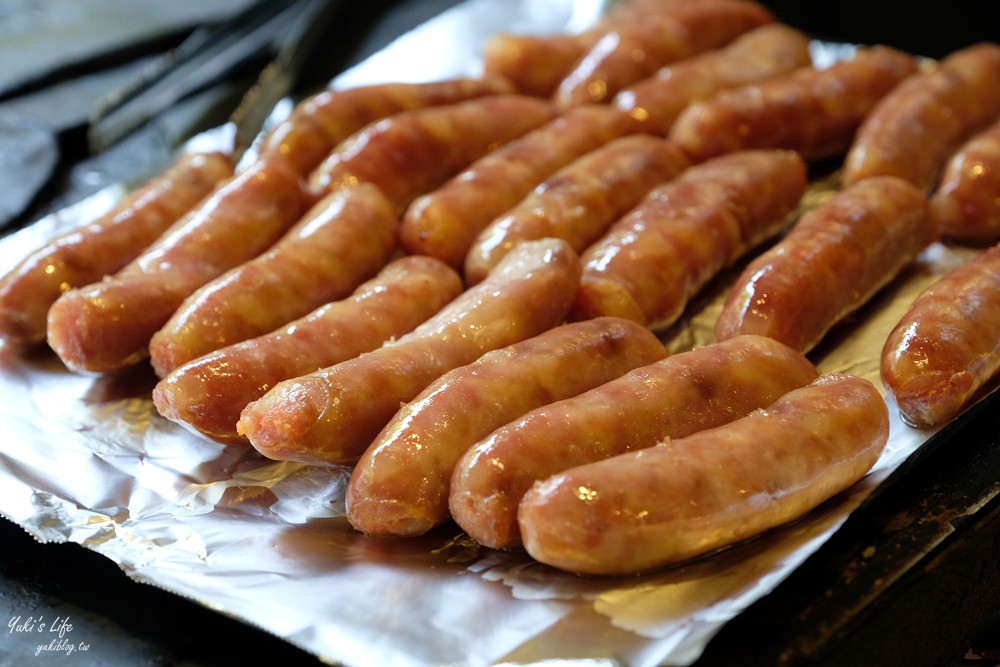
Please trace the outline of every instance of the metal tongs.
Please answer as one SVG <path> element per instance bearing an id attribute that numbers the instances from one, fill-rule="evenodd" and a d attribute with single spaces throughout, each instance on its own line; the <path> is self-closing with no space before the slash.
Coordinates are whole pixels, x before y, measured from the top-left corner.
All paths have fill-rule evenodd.
<path id="1" fill-rule="evenodd" d="M 301 71 L 340 3 L 333 0 L 260 0 L 232 18 L 222 23 L 197 29 L 176 48 L 157 59 L 134 80 L 109 94 L 97 104 L 92 114 L 88 130 L 88 146 L 93 153 L 102 152 L 188 96 L 221 82 L 253 66 L 262 67 L 255 83 L 245 94 L 230 118 L 236 129 L 232 153 L 235 162 L 245 152 L 259 132 L 275 104 L 290 93 Z"/>

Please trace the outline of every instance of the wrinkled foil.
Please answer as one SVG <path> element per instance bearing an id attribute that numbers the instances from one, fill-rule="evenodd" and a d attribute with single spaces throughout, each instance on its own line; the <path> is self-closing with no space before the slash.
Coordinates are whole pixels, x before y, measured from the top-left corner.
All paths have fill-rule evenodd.
<path id="1" fill-rule="evenodd" d="M 150 398 L 156 379 L 147 364 L 110 378 L 71 375 L 48 349 L 23 354 L 0 347 L 0 512 L 43 542 L 75 542 L 110 558 L 133 580 L 153 584 L 278 636 L 332 664 L 412 667 L 546 664 L 643 667 L 692 664 L 723 625 L 770 591 L 821 546 L 891 472 L 934 437 L 934 431 L 915 431 L 900 420 L 890 397 L 891 433 L 885 452 L 867 478 L 797 522 L 699 560 L 636 577 L 580 577 L 537 564 L 524 554 L 485 550 L 449 524 L 418 538 L 395 541 L 368 538 L 352 530 L 344 515 L 343 499 L 350 470 L 268 461 L 251 450 L 212 443 L 157 415 Z M 388 80 L 421 80 L 477 73 L 478 48 L 486 36 L 500 30 L 546 32 L 577 29 L 596 17 L 600 2 L 470 0 L 430 21 L 333 82 L 336 87 Z M 877 361 L 883 341 L 915 295 L 971 253 L 934 244 L 886 290 L 839 326 L 811 356 L 824 371 L 853 372 L 880 386 Z M 53 234 L 97 216 L 122 195 L 122 188 L 111 188 L 0 241 L 0 267 L 9 267 Z M 712 283 L 663 339 L 674 352 L 709 342 L 726 287 L 739 272 L 735 266 Z M 831 195 L 836 175 L 813 184 L 803 204 L 807 209 Z M 844 47 L 814 44 L 814 56 L 837 58 Z M 223 128 L 196 141 L 226 143 L 232 134 Z"/>

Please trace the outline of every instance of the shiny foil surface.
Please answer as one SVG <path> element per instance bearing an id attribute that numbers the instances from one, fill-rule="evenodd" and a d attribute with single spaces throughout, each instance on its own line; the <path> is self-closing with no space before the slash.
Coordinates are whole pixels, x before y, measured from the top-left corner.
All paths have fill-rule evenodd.
<path id="1" fill-rule="evenodd" d="M 399 666 L 525 664 L 625 665 L 643 667 L 692 664 L 721 626 L 771 590 L 825 542 L 876 487 L 935 434 L 905 426 L 890 400 L 891 434 L 884 454 L 867 478 L 796 523 L 696 561 L 637 577 L 579 577 L 541 565 L 521 553 L 496 552 L 478 546 L 451 524 L 418 538 L 392 541 L 368 538 L 352 529 L 344 516 L 343 499 L 350 470 L 266 461 L 252 450 L 214 444 L 157 415 L 149 394 L 156 380 L 147 364 L 113 377 L 74 376 L 46 349 L 24 354 L 0 347 L 0 512 L 43 542 L 76 542 L 115 561 L 131 579 L 161 587 L 281 637 L 333 664 Z M 486 36 L 500 30 L 545 32 L 579 29 L 600 12 L 600 2 L 470 0 L 427 23 L 333 82 L 336 87 L 391 80 L 426 80 L 476 72 L 479 45 Z M 873 301 L 836 328 L 810 356 L 825 371 L 841 371 L 866 377 L 881 389 L 877 366 L 883 341 L 916 294 L 971 253 L 935 244 Z M 9 267 L 53 234 L 101 213 L 122 191 L 107 191 L 0 240 L 0 266 Z M 663 338 L 674 352 L 711 341 L 724 290 L 739 273 L 735 266 L 711 284 Z M 802 205 L 813 206 L 831 194 L 835 176 L 814 183 Z M 848 47 L 814 44 L 818 60 L 835 58 Z M 232 135 L 223 128 L 196 141 L 225 143 Z"/>

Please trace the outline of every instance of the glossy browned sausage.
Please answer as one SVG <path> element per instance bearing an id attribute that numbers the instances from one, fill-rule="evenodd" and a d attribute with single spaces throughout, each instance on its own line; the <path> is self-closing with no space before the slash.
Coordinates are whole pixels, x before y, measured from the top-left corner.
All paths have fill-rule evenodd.
<path id="1" fill-rule="evenodd" d="M 160 414 L 208 437 L 224 443 L 245 443 L 246 439 L 237 434 L 236 425 L 243 409 L 279 382 L 339 363 L 379 347 L 385 342 L 408 333 L 459 295 L 463 287 L 459 274 L 434 258 L 409 255 L 391 263 L 375 277 L 359 286 L 349 298 L 328 304 L 276 331 L 217 350 L 176 369 L 154 387 L 153 400 Z"/>
<path id="2" fill-rule="evenodd" d="M 801 217 L 788 234 L 776 245 L 750 262 L 730 290 L 716 326 L 716 338 L 721 339 L 748 333 L 769 336 L 803 352 L 811 350 L 836 323 L 865 303 L 936 237 L 925 196 L 907 181 L 893 177 L 874 177 L 857 183 Z"/>
<path id="3" fill-rule="evenodd" d="M 723 90 L 771 78 L 810 65 L 809 38 L 800 32 L 782 24 L 769 24 L 753 30 L 739 37 L 726 47 L 696 55 L 663 68 L 653 75 L 619 92 L 613 100 L 614 106 L 628 113 L 639 125 L 641 131 L 665 137 L 678 116 L 690 104 L 705 100 Z"/>
<path id="4" fill-rule="evenodd" d="M 831 374 L 783 396 L 772 405 L 726 425 L 560 473 L 535 485 L 524 497 L 518 514 L 526 550 L 538 561 L 573 572 L 591 574 L 629 574 L 680 562 L 744 540 L 799 518 L 864 477 L 882 453 L 889 435 L 888 408 L 870 381 L 848 375 Z"/>
<path id="5" fill-rule="evenodd" d="M 190 295 L 150 341 L 151 362 L 157 374 L 162 378 L 179 366 L 219 348 L 270 332 L 326 303 L 343 298 L 385 266 L 398 244 L 398 220 L 394 205 L 373 185 L 363 184 L 334 191 L 314 206 L 269 250 L 217 277 Z"/>
<path id="6" fill-rule="evenodd" d="M 663 360 L 635 370 L 583 394 L 538 408 L 497 430 L 471 447 L 454 467 L 448 507 L 457 523 L 481 544 L 495 548 L 508 548 L 520 545 L 516 506 L 533 483 L 569 468 L 653 445 L 667 437 L 681 437 L 737 419 L 756 409 L 770 405 L 784 393 L 813 381 L 819 374 L 815 366 L 801 354 L 774 340 L 753 336 L 746 336 L 672 355 Z"/>
<path id="7" fill-rule="evenodd" d="M 975 136 L 964 145 L 948 160 L 940 182 L 931 199 L 931 213 L 940 229 L 943 237 L 956 242 L 987 245 L 1000 240 L 1000 119 L 990 127 Z"/>
<path id="8" fill-rule="evenodd" d="M 774 15 L 762 5 L 748 0 L 701 0 L 697 2 L 674 3 L 663 13 L 650 15 L 617 28 L 604 35 L 578 62 L 559 84 L 554 96 L 557 105 L 564 109 L 578 104 L 606 102 L 625 87 L 651 76 L 662 67 L 705 51 L 723 46 L 745 32 L 774 21 Z"/>
<path id="9" fill-rule="evenodd" d="M 654 188 L 637 206 L 612 226 L 607 234 L 587 249 L 582 258 L 584 267 L 581 285 L 570 317 L 574 319 L 610 315 L 627 318 L 659 330 L 671 324 L 681 315 L 690 298 L 722 269 L 736 261 L 745 252 L 784 228 L 808 186 L 805 162 L 793 151 L 742 151 L 714 158 L 685 170 L 677 178 Z"/>
<path id="10" fill-rule="evenodd" d="M 0 280 L 0 338 L 18 344 L 35 344 L 45 340 L 49 306 L 66 290 L 91 284 L 119 270 L 155 241 L 157 237 L 206 196 L 221 182 L 232 175 L 233 167 L 228 157 L 220 153 L 184 153 L 170 167 L 124 198 L 109 212 L 82 227 L 59 235 L 21 261 Z"/>
<path id="11" fill-rule="evenodd" d="M 610 142 L 582 156 L 561 169 L 541 184 L 511 210 L 491 222 L 477 237 L 466 256 L 464 272 L 467 284 L 474 284 L 483 279 L 504 255 L 523 241 L 548 237 L 563 238 L 579 253 L 605 232 L 611 224 L 629 210 L 654 186 L 672 178 L 688 166 L 688 161 L 677 148 L 664 140 L 650 135 L 630 135 Z"/>
<path id="12" fill-rule="evenodd" d="M 501 145 L 549 121 L 555 114 L 554 108 L 547 102 L 532 97 L 513 95 L 493 95 L 459 103 L 401 112 L 367 126 L 339 144 L 336 148 L 310 176 L 310 189 L 318 195 L 345 185 L 367 182 L 377 185 L 397 206 L 400 212 L 416 197 L 432 190 L 482 156 Z"/>
<path id="13" fill-rule="evenodd" d="M 576 158 L 630 131 L 634 127 L 628 116 L 606 105 L 580 106 L 486 155 L 436 190 L 416 199 L 404 214 L 400 230 L 401 243 L 408 252 L 432 255 L 460 269 L 467 253 L 478 234 L 494 219 L 516 205 L 537 185 Z"/>
<path id="14" fill-rule="evenodd" d="M 954 52 L 935 67 L 915 75 L 895 89 L 875 108 L 858 131 L 844 164 L 843 179 L 846 185 L 871 176 L 888 175 L 904 178 L 926 192 L 931 191 L 948 156 L 975 131 L 984 127 L 1000 115 L 1000 44 L 982 43 Z"/>
<path id="15" fill-rule="evenodd" d="M 519 245 L 483 283 L 471 288 L 414 331 L 374 351 L 296 379 L 280 383 L 244 410 L 237 427 L 261 453 L 270 458 L 326 465 L 356 461 L 404 403 L 411 400 L 437 378 L 452 369 L 470 363 L 487 352 L 531 337 L 562 322 L 579 283 L 579 257 L 565 242 L 553 238 Z"/>
<path id="16" fill-rule="evenodd" d="M 534 408 L 581 393 L 639 367 L 658 361 L 668 354 L 662 343 L 645 327 L 617 318 L 601 318 L 560 326 L 526 340 L 486 354 L 471 363 L 446 373 L 400 410 L 356 464 L 346 494 L 348 518 L 354 527 L 366 533 L 387 536 L 419 535 L 450 518 L 448 503 L 450 480 L 455 463 L 470 446 L 494 430 Z"/>
<path id="17" fill-rule="evenodd" d="M 476 78 L 462 78 L 422 83 L 387 83 L 326 90 L 309 97 L 298 104 L 289 116 L 268 133 L 261 148 L 261 155 L 281 154 L 291 161 L 304 178 L 342 141 L 368 124 L 403 111 L 454 103 L 482 96 L 514 92 L 511 83 L 497 77 Z"/>
<path id="18" fill-rule="evenodd" d="M 699 161 L 727 152 L 752 148 L 784 148 L 798 151 L 808 160 L 823 158 L 846 152 L 859 126 L 876 104 L 902 80 L 917 70 L 917 60 L 910 55 L 885 47 L 858 49 L 852 59 L 838 62 L 825 69 L 803 68 L 782 76 L 724 91 L 704 101 L 691 105 L 677 119 L 668 136 L 685 150 L 693 160 Z"/>
<path id="19" fill-rule="evenodd" d="M 943 424 L 957 416 L 979 389 L 1000 371 L 1000 245 L 955 268 L 919 295 L 887 338 L 881 357 L 881 377 L 886 387 L 894 397 L 905 420 L 918 427 L 930 427 Z"/>
<path id="20" fill-rule="evenodd" d="M 310 202 L 297 173 L 279 158 L 256 163 L 230 180 L 166 231 L 155 243 L 119 272 L 104 281 L 66 292 L 51 307 L 48 317 L 48 342 L 69 368 L 79 372 L 112 372 L 147 358 L 150 338 L 170 317 L 188 295 L 215 277 L 264 251 L 287 231 L 300 217 Z"/>

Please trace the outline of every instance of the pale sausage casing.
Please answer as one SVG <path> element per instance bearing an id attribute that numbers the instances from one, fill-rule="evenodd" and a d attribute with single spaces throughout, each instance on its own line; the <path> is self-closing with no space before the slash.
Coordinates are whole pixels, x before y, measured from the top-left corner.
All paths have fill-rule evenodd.
<path id="1" fill-rule="evenodd" d="M 918 427 L 938 426 L 955 417 L 969 402 L 971 397 L 1000 370 L 1000 245 L 955 268 L 917 297 L 887 339 L 882 352 L 881 375 L 885 386 L 894 397 L 905 420 Z"/>
<path id="2" fill-rule="evenodd" d="M 580 395 L 543 406 L 502 427 L 471 447 L 457 464 L 452 478 L 449 505 L 456 522 L 480 543 L 493 548 L 508 548 L 520 545 L 516 516 L 518 502 L 534 482 L 575 466 L 656 444 L 666 437 L 680 437 L 730 421 L 769 404 L 788 391 L 812 382 L 820 372 L 801 354 L 774 340 L 755 336 L 744 336 L 674 355 L 635 370 Z"/>
<path id="3" fill-rule="evenodd" d="M 469 363 L 488 352 L 534 336 L 562 322 L 579 285 L 579 257 L 563 240 L 546 239 L 519 245 L 482 283 L 468 290 L 412 332 L 369 353 L 278 385 L 243 411 L 237 428 L 262 453 L 270 458 L 325 465 L 356 461 L 399 409 L 445 372 Z"/>
<path id="4" fill-rule="evenodd" d="M 645 327 L 617 318 L 601 318 L 563 325 L 526 340 L 485 354 L 474 362 L 446 373 L 400 410 L 358 462 L 351 477 L 346 496 L 348 517 L 354 527 L 369 534 L 393 536 L 417 535 L 449 519 L 448 503 L 449 481 L 456 461 L 470 446 L 500 426 L 541 405 L 572 396 L 613 379 L 634 368 L 656 362 L 668 354 L 661 342 Z"/>
<path id="5" fill-rule="evenodd" d="M 849 375 L 831 374 L 783 396 L 772 405 L 726 425 L 639 451 L 566 471 L 537 484 L 523 498 L 518 515 L 527 552 L 537 560 L 573 572 L 591 574 L 628 574 L 672 564 L 725 547 L 796 519 L 860 480 L 874 466 L 889 437 L 888 407 L 869 381 Z"/>
<path id="6" fill-rule="evenodd" d="M 887 176 L 869 178 L 841 191 L 828 201 L 804 214 L 780 242 L 751 261 L 731 288 L 716 325 L 716 337 L 720 339 L 747 333 L 769 336 L 803 352 L 811 350 L 836 323 L 868 301 L 877 291 L 886 285 L 937 236 L 929 215 L 926 195 L 905 180 Z"/>
<path id="7" fill-rule="evenodd" d="M 242 409 L 279 382 L 358 356 L 412 330 L 458 296 L 463 287 L 459 273 L 437 260 L 424 256 L 406 256 L 389 264 L 373 278 L 360 285 L 349 298 L 327 304 L 274 332 L 225 347 L 179 367 L 157 384 L 153 391 L 153 401 L 160 414 L 208 437 L 223 443 L 246 443 L 246 439 L 238 435 L 236 428 Z"/>

